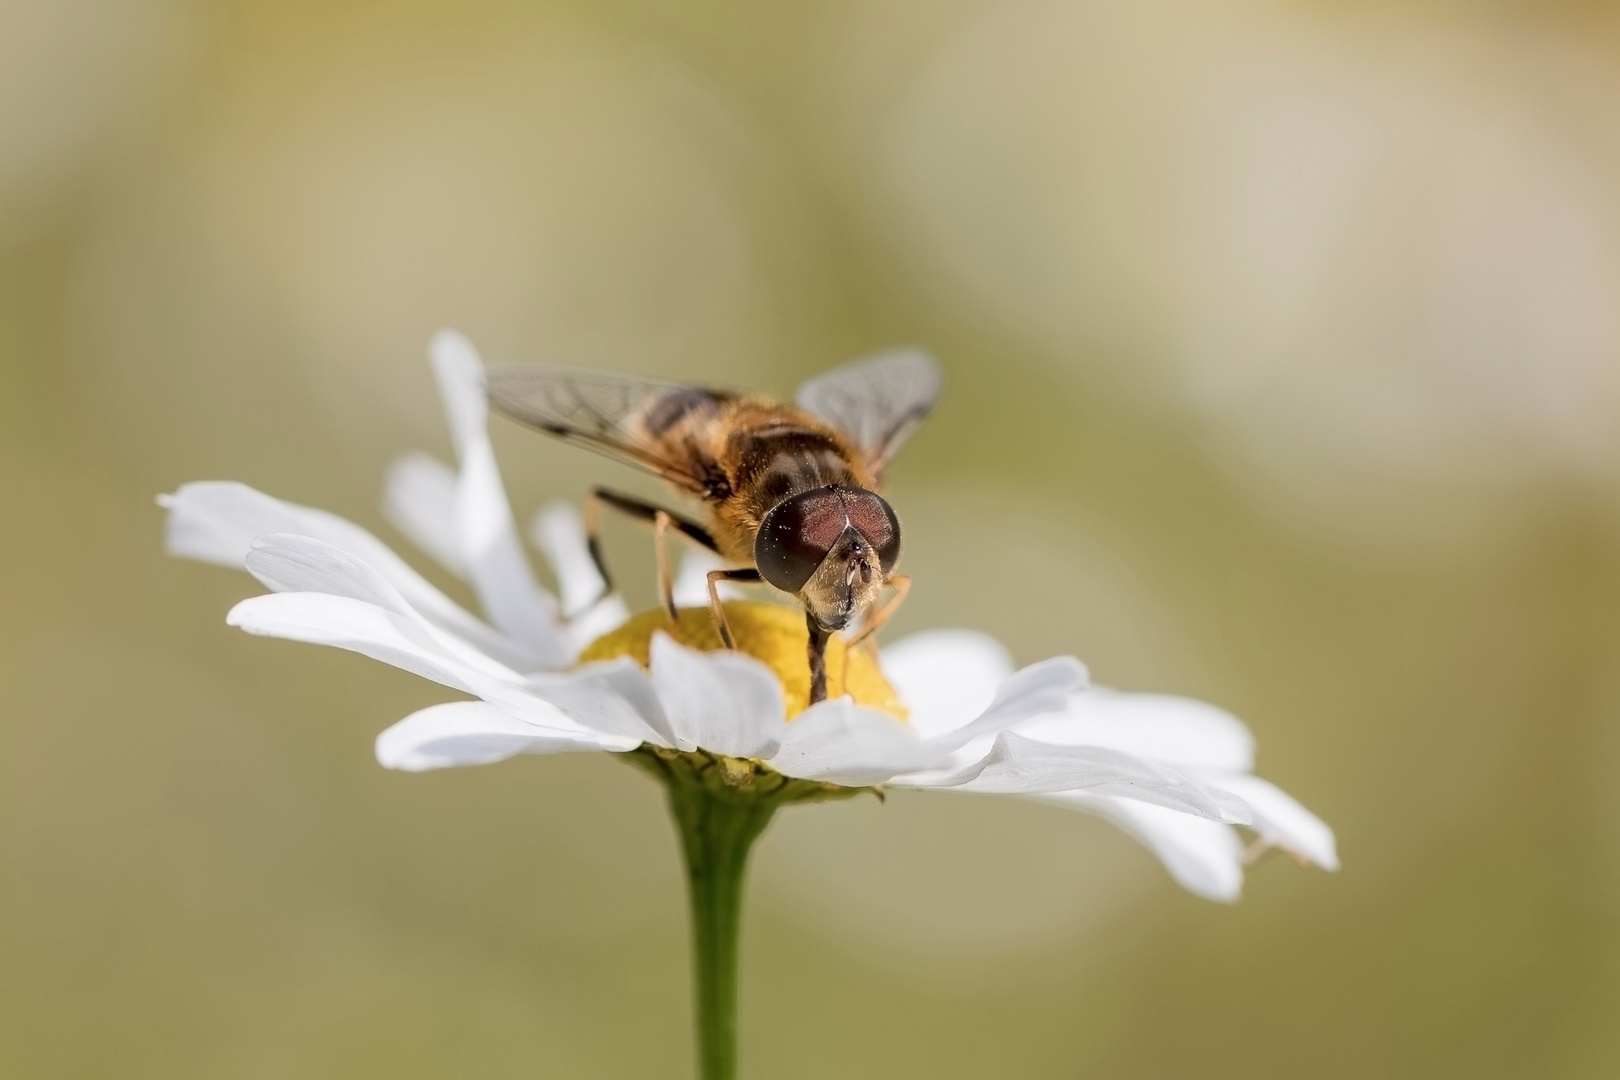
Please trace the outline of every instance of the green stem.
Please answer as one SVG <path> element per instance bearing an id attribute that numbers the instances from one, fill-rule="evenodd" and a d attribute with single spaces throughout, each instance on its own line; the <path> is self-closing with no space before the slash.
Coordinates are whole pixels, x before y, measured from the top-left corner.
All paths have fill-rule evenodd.
<path id="1" fill-rule="evenodd" d="M 778 808 L 788 805 L 846 799 L 870 790 L 786 777 L 755 760 L 734 758 L 703 751 L 682 752 L 645 745 L 625 755 L 623 759 L 657 778 L 666 788 L 669 806 L 681 837 L 688 878 L 693 944 L 694 1002 L 699 1080 L 734 1080 L 737 1075 L 737 992 L 738 950 L 746 867 L 750 850 Z"/>
<path id="2" fill-rule="evenodd" d="M 767 826 L 778 804 L 773 800 L 743 798 L 704 784 L 675 782 L 668 784 L 669 805 L 681 835 L 687 870 L 691 915 L 698 1074 L 701 1080 L 734 1080 L 737 1075 L 737 995 L 738 951 L 746 867 L 752 845 Z"/>

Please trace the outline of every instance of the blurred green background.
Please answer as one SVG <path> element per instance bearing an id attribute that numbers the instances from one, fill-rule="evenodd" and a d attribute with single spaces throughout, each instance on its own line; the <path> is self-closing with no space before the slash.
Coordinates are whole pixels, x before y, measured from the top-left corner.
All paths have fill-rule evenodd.
<path id="1" fill-rule="evenodd" d="M 437 327 L 461 328 L 493 359 L 598 365 L 780 391 L 849 356 L 899 342 L 926 344 L 949 369 L 948 399 L 893 472 L 917 587 L 896 631 L 960 624 L 993 631 L 1024 661 L 1074 651 L 1103 683 L 1205 696 L 1243 715 L 1259 737 L 1260 768 L 1337 828 L 1345 870 L 1333 876 L 1267 861 L 1232 908 L 1182 894 L 1145 851 L 1100 821 L 1015 801 L 903 795 L 786 812 L 761 845 L 744 948 L 743 1066 L 751 1077 L 1607 1077 L 1620 1074 L 1620 548 L 1620 20 L 1609 5 L 1085 0 L 262 4 L 140 0 L 0 0 L 0 1075 L 20 1077 L 681 1077 L 689 1074 L 685 920 L 673 840 L 653 785 L 608 757 L 540 759 L 418 777 L 384 772 L 370 755 L 375 732 L 443 691 L 353 656 L 247 637 L 222 624 L 249 578 L 163 557 L 154 495 L 189 479 L 230 478 L 348 515 L 396 542 L 377 509 L 386 464 L 406 448 L 450 452 L 423 351 Z M 503 424 L 496 442 L 520 514 L 626 472 Z M 645 539 L 626 525 L 608 542 L 646 604 Z"/>

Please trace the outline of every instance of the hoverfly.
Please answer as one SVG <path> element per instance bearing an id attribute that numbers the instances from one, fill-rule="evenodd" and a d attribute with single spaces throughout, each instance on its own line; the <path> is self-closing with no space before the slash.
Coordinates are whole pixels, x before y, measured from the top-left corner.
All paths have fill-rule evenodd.
<path id="1" fill-rule="evenodd" d="M 717 589 L 721 581 L 762 582 L 799 599 L 806 612 L 811 703 L 826 697 L 825 648 L 831 634 L 851 628 L 855 644 L 877 630 L 906 598 L 910 579 L 894 573 L 901 551 L 900 521 L 880 492 L 885 469 L 900 446 L 931 410 L 942 387 L 936 362 L 918 350 L 896 350 L 845 365 L 803 384 L 793 406 L 760 396 L 580 369 L 549 367 L 492 368 L 487 383 L 491 405 L 513 419 L 648 471 L 704 505 L 704 521 L 694 520 L 629 495 L 597 486 L 588 497 L 585 517 L 590 553 L 605 583 L 604 597 L 614 589 L 599 546 L 600 506 L 653 523 L 661 600 L 672 619 L 676 615 L 665 541 L 671 529 L 717 554 L 729 565 L 708 574 L 709 606 L 724 646 L 735 647 Z M 894 594 L 879 606 L 886 587 Z"/>

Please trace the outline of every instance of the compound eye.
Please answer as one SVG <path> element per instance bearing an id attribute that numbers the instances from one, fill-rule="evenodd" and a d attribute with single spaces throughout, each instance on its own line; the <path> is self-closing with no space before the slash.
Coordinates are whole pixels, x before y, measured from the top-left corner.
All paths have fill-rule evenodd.
<path id="1" fill-rule="evenodd" d="M 844 531 L 847 523 L 843 504 L 834 488 L 822 488 L 793 496 L 774 507 L 765 517 L 756 538 L 754 563 L 765 581 L 783 591 L 796 594 L 805 586 Z"/>
<path id="2" fill-rule="evenodd" d="M 893 571 L 900 554 L 900 525 L 892 508 L 882 497 L 870 491 L 858 490 L 846 494 L 846 510 L 849 522 L 871 546 L 878 556 L 882 571 L 886 575 Z"/>

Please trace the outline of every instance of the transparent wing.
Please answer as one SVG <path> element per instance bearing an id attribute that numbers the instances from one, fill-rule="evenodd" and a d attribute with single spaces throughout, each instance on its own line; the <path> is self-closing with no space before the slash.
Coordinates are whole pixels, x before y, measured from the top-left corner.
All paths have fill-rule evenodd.
<path id="1" fill-rule="evenodd" d="M 878 474 L 932 409 L 942 390 L 942 377 L 936 361 L 922 350 L 906 348 L 888 351 L 844 365 L 805 383 L 797 394 L 798 405 L 838 428 L 864 450 L 872 470 Z"/>
<path id="2" fill-rule="evenodd" d="M 658 412 L 687 409 L 694 400 L 716 401 L 723 395 L 670 382 L 591 370 L 549 366 L 545 367 L 498 367 L 489 369 L 486 383 L 491 406 L 508 417 L 646 470 L 670 482 L 702 493 L 703 478 L 693 475 L 688 464 L 667 459 L 650 436 L 649 417 L 656 422 Z"/>

